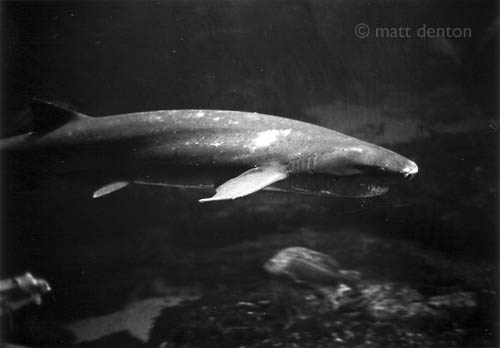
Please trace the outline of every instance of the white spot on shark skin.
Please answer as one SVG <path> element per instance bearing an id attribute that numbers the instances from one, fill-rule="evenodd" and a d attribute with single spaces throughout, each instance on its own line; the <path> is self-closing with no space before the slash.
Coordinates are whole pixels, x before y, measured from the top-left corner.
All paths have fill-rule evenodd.
<path id="1" fill-rule="evenodd" d="M 209 144 L 210 145 L 216 147 L 218 147 L 224 144 L 224 143 L 219 141 L 215 141 Z"/>
<path id="2" fill-rule="evenodd" d="M 218 117 L 215 117 L 214 116 L 213 121 L 218 121 L 222 118 Z"/>
<path id="3" fill-rule="evenodd" d="M 193 116 L 196 118 L 203 118 L 205 116 L 205 112 L 203 111 L 199 111 Z"/>
<path id="4" fill-rule="evenodd" d="M 228 124 L 235 125 L 239 124 L 239 121 L 236 121 L 232 120 L 228 122 L 230 123 Z"/>
<path id="5" fill-rule="evenodd" d="M 250 147 L 251 151 L 254 151 L 259 148 L 267 147 L 271 145 L 278 140 L 279 137 L 285 137 L 289 135 L 292 129 L 281 130 L 277 129 L 273 129 L 271 130 L 263 131 L 258 133 L 257 137 L 252 141 L 252 145 Z"/>
<path id="6" fill-rule="evenodd" d="M 410 161 L 409 165 L 405 166 L 402 171 L 405 173 L 405 177 L 408 177 L 417 173 L 418 173 L 418 168 L 417 164 L 412 161 Z"/>
<path id="7" fill-rule="evenodd" d="M 348 148 L 343 148 L 340 150 L 345 151 L 352 151 L 360 153 L 363 153 L 364 150 L 362 148 L 356 147 L 346 147 Z"/>
<path id="8" fill-rule="evenodd" d="M 248 120 L 256 120 L 260 119 L 259 115 L 258 114 L 254 112 L 255 113 L 244 113 L 243 117 L 247 119 Z"/>
<path id="9" fill-rule="evenodd" d="M 152 115 L 148 118 L 149 123 L 150 122 L 161 121 L 162 119 L 162 117 L 161 116 L 157 114 L 154 114 Z"/>
<path id="10" fill-rule="evenodd" d="M 200 144 L 200 140 L 196 139 L 194 140 L 189 140 L 184 142 L 184 145 L 188 146 L 191 145 L 198 145 Z"/>

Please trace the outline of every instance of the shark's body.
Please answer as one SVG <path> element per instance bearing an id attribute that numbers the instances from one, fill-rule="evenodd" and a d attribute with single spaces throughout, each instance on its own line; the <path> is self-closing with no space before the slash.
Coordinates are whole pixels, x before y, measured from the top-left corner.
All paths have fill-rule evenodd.
<path id="1" fill-rule="evenodd" d="M 308 193 L 333 194 L 346 190 L 346 186 L 338 186 L 342 182 L 352 186 L 352 196 L 376 195 L 386 192 L 382 186 L 373 185 L 398 176 L 412 176 L 418 171 L 415 163 L 389 150 L 325 128 L 294 120 L 262 114 L 231 111 L 205 110 L 184 110 L 158 111 L 99 117 L 89 117 L 45 103 L 34 103 L 35 132 L 1 140 L 0 149 L 24 168 L 35 168 L 53 175 L 91 179 L 101 183 L 102 188 L 94 193 L 95 197 L 112 192 L 131 183 L 194 187 L 218 186 L 216 195 L 208 200 L 235 199 L 265 188 Z"/>

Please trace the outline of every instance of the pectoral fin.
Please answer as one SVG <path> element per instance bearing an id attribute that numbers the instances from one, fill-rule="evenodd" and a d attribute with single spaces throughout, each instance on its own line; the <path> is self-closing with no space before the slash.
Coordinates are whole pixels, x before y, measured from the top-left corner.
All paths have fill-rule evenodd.
<path id="1" fill-rule="evenodd" d="M 114 182 L 110 184 L 104 186 L 100 188 L 93 193 L 93 198 L 98 198 L 121 189 L 129 185 L 130 183 L 126 181 L 117 181 L 119 182 Z"/>
<path id="2" fill-rule="evenodd" d="M 284 179 L 288 177 L 288 174 L 285 166 L 279 165 L 268 165 L 270 166 L 265 166 L 253 168 L 234 178 L 224 183 L 216 189 L 216 194 L 212 197 L 198 200 L 202 202 L 233 199 L 245 196 L 255 192 L 264 188 L 267 186 Z"/>

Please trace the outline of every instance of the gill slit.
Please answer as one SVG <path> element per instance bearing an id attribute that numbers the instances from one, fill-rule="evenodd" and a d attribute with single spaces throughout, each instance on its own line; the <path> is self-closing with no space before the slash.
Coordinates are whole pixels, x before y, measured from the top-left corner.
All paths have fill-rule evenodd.
<path id="1" fill-rule="evenodd" d="M 314 153 L 313 155 L 303 156 L 293 159 L 288 166 L 289 172 L 292 174 L 303 173 L 307 173 L 312 174 L 316 163 L 317 156 Z"/>

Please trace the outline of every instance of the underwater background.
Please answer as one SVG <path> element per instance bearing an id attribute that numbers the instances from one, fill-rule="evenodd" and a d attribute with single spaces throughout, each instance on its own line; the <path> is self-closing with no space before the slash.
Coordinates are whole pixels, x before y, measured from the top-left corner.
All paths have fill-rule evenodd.
<path id="1" fill-rule="evenodd" d="M 219 109 L 266 113 L 314 123 L 387 147 L 415 161 L 421 170 L 414 180 L 379 197 L 367 199 L 338 199 L 263 192 L 233 201 L 199 205 L 199 192 L 151 187 L 132 187 L 93 201 L 89 183 L 44 179 L 38 187 L 23 191 L 2 187 L 2 279 L 29 271 L 48 280 L 53 289 L 40 306 L 31 306 L 13 314 L 14 325 L 3 325 L 6 341 L 33 346 L 207 347 L 404 347 L 497 347 L 498 317 L 498 233 L 498 14 L 495 1 L 341 1 L 211 1 L 191 0 L 183 1 L 128 1 L 2 2 L 2 137 L 28 132 L 33 122 L 27 107 L 33 98 L 56 101 L 85 114 L 96 116 L 164 109 Z M 369 309 L 341 313 L 328 309 L 308 290 L 290 288 L 290 301 L 275 300 L 280 288 L 261 266 L 280 249 L 293 246 L 306 247 L 333 256 L 343 268 L 361 271 Z M 354 29 L 359 22 L 375 27 L 470 27 L 471 38 L 404 38 L 356 37 Z M 423 311 L 412 304 L 433 302 L 433 311 Z"/>

